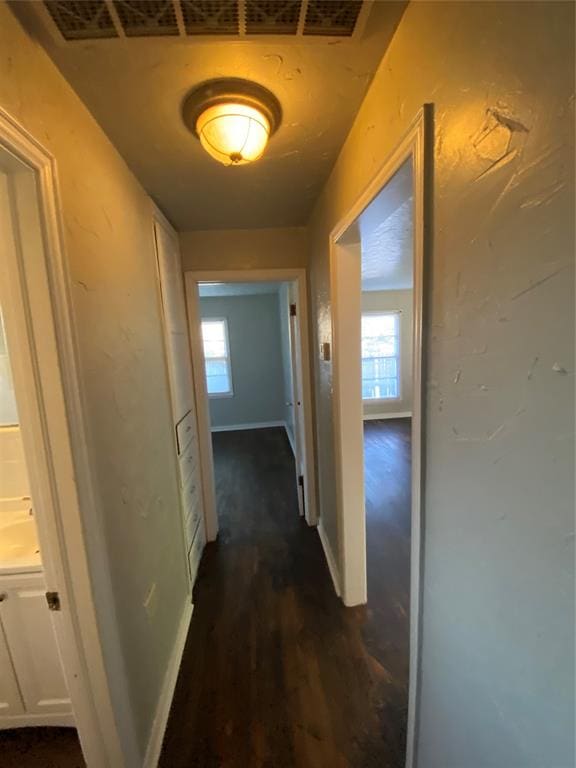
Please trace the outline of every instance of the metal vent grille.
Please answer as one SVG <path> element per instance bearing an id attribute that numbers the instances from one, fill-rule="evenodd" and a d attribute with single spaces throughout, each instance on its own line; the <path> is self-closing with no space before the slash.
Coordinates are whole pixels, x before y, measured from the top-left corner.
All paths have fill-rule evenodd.
<path id="1" fill-rule="evenodd" d="M 172 0 L 114 0 L 114 6 L 123 29 L 126 36 L 144 36 L 179 35 L 177 18 Z"/>
<path id="2" fill-rule="evenodd" d="M 117 37 L 196 36 L 257 36 L 264 35 L 299 36 L 352 37 L 362 27 L 367 15 L 369 4 L 364 0 L 43 0 L 50 19 L 64 39 L 70 41 Z"/>
<path id="3" fill-rule="evenodd" d="M 308 35 L 337 36 L 352 36 L 362 7 L 362 0 L 309 0 L 303 34 Z"/>
<path id="4" fill-rule="evenodd" d="M 246 34 L 273 34 L 292 35 L 297 32 L 302 4 L 302 0 L 246 0 Z"/>
<path id="5" fill-rule="evenodd" d="M 239 34 L 239 9 L 237 0 L 181 0 L 181 5 L 184 23 L 187 34 L 192 35 L 222 35 Z"/>
<path id="6" fill-rule="evenodd" d="M 118 36 L 113 20 L 105 0 L 45 0 L 45 5 L 51 17 L 61 33 L 66 40 L 77 40 L 86 39 L 109 38 Z"/>

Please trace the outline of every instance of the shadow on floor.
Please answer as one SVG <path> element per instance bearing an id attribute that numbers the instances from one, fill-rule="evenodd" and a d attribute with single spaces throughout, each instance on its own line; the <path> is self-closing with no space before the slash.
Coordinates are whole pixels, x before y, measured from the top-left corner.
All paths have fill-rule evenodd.
<path id="1" fill-rule="evenodd" d="M 0 731 L 0 768 L 85 768 L 85 764 L 76 731 L 74 728 L 41 727 Z"/>

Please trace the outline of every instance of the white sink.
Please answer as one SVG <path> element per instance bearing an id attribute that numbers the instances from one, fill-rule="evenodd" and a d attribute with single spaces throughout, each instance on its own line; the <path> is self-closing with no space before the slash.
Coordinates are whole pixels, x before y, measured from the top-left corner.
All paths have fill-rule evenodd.
<path id="1" fill-rule="evenodd" d="M 2 512 L 0 519 L 0 573 L 12 573 L 36 571 L 41 569 L 41 562 L 35 522 L 31 515 L 20 511 L 12 513 Z"/>

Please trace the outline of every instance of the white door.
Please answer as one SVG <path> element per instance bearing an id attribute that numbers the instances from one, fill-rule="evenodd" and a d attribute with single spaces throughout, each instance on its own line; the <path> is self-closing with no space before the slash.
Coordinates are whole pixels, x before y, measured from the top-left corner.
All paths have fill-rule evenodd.
<path id="1" fill-rule="evenodd" d="M 292 395 L 295 457 L 299 512 L 302 517 L 305 513 L 305 456 L 304 423 L 302 377 L 302 363 L 300 357 L 299 330 L 299 317 L 295 286 L 291 284 L 290 289 L 290 344 L 292 375 Z"/>
<path id="2" fill-rule="evenodd" d="M 18 585 L 3 589 L 4 598 L 0 605 L 0 614 L 2 626 L 22 696 L 26 714 L 49 715 L 72 713 L 72 708 L 63 672 L 49 610 L 46 601 L 45 586 L 42 576 L 18 576 Z"/>
<path id="3" fill-rule="evenodd" d="M 5 635 L 3 628 L 1 618 L 0 621 L 0 718 L 24 714 L 24 710 L 11 658 L 9 653 Z M 0 609 L 7 596 L 3 593 L 0 593 Z"/>

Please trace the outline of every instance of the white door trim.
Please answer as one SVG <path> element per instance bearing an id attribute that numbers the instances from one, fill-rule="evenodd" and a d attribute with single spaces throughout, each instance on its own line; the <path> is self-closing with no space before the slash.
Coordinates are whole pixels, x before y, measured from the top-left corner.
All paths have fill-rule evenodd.
<path id="1" fill-rule="evenodd" d="M 423 445 L 422 341 L 423 291 L 428 203 L 425 194 L 429 171 L 427 158 L 430 139 L 431 114 L 429 105 L 425 105 L 416 116 L 404 137 L 359 197 L 331 232 L 329 240 L 332 307 L 333 374 L 333 415 L 334 419 L 338 517 L 340 537 L 340 554 L 341 582 L 344 604 L 351 605 L 366 603 L 366 589 L 365 512 L 363 502 L 363 455 L 357 444 L 362 430 L 361 405 L 347 395 L 346 366 L 360 356 L 359 339 L 351 339 L 346 331 L 354 322 L 355 301 L 344 300 L 346 294 L 341 282 L 351 255 L 350 250 L 341 240 L 348 229 L 407 159 L 412 156 L 413 166 L 414 213 L 414 293 L 412 454 L 411 573 L 410 606 L 410 664 L 406 768 L 414 766 L 414 749 L 419 693 L 419 659 L 421 596 Z"/>
<path id="2" fill-rule="evenodd" d="M 22 433 L 27 460 L 32 463 L 30 481 L 37 508 L 37 521 L 47 589 L 59 592 L 63 610 L 52 616 L 85 760 L 91 768 L 125 768 L 141 764 L 114 612 L 104 534 L 92 477 L 77 352 L 61 223 L 55 158 L 6 112 L 0 108 L 0 155 L 4 159 L 22 227 L 16 227 L 12 247 L 5 248 L 1 258 L 2 282 L 10 289 L 3 291 L 2 300 L 21 415 Z"/>
<path id="3" fill-rule="evenodd" d="M 304 268 L 185 271 L 185 278 L 190 327 L 190 335 L 194 370 L 203 371 L 204 362 L 200 332 L 200 320 L 198 282 L 297 282 L 298 304 L 300 313 L 299 336 L 302 381 L 305 436 L 304 442 L 305 492 L 306 521 L 310 525 L 317 525 L 316 486 L 312 410 L 312 388 L 310 366 L 306 272 Z M 214 490 L 214 479 L 208 398 L 204 376 L 195 376 L 199 431 L 199 441 L 202 458 L 203 478 L 209 489 L 205 489 L 205 503 L 206 525 L 209 540 L 215 540 L 218 529 L 218 524 Z M 211 496 L 206 504 L 206 490 Z"/>

